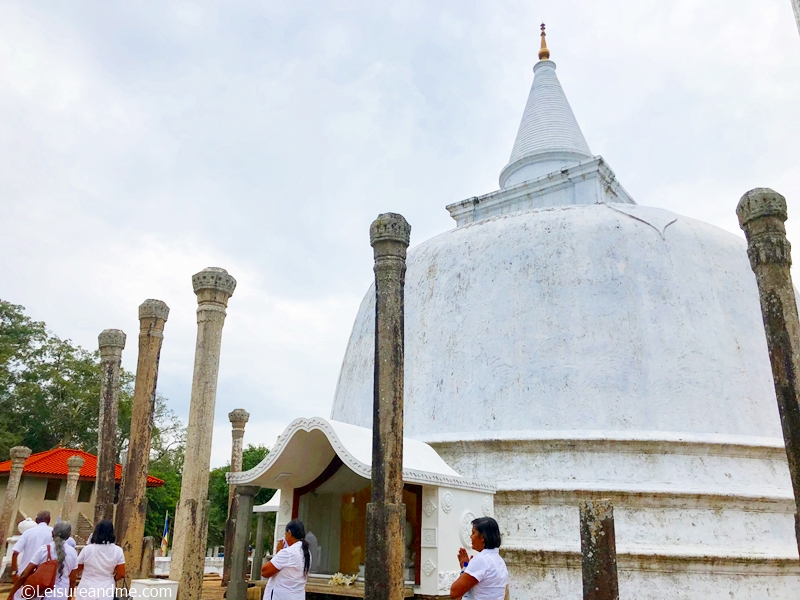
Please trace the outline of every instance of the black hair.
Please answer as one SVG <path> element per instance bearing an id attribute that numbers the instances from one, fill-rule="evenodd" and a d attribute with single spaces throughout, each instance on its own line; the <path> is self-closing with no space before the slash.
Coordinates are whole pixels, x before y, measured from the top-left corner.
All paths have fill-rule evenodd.
<path id="1" fill-rule="evenodd" d="M 115 538 L 113 524 L 111 520 L 101 520 L 96 526 L 88 543 L 95 544 L 112 544 L 115 542 Z"/>
<path id="2" fill-rule="evenodd" d="M 305 538 L 305 528 L 303 523 L 298 519 L 293 519 L 285 526 L 285 531 L 290 532 L 295 539 L 301 542 L 304 559 L 304 567 L 303 572 L 306 576 L 310 567 L 310 558 L 309 545 Z"/>
<path id="3" fill-rule="evenodd" d="M 495 519 L 488 517 L 475 518 L 471 523 L 477 532 L 484 540 L 484 547 L 487 549 L 492 549 L 499 548 L 501 544 L 501 536 L 498 524 Z"/>

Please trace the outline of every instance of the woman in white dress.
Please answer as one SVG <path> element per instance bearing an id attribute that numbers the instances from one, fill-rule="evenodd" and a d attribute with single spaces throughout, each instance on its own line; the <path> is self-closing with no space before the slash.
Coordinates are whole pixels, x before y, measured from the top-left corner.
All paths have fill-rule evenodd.
<path id="1" fill-rule="evenodd" d="M 64 542 L 71 536 L 71 525 L 66 522 L 59 522 L 52 529 L 52 542 L 41 546 L 36 550 L 27 566 L 17 579 L 9 594 L 8 599 L 14 598 L 15 593 L 19 590 L 18 598 L 30 599 L 34 596 L 30 586 L 26 586 L 26 581 L 42 563 L 51 560 L 57 560 L 58 564 L 54 588 L 47 591 L 46 598 L 69 600 L 69 592 L 74 585 L 77 566 L 77 554 L 74 548 Z"/>
<path id="2" fill-rule="evenodd" d="M 120 546 L 116 545 L 113 526 L 111 520 L 103 520 L 98 523 L 89 541 L 78 556 L 78 572 L 82 576 L 75 594 L 78 599 L 114 600 L 115 595 L 116 581 L 125 579 L 125 561 L 123 552 Z"/>
<path id="3" fill-rule="evenodd" d="M 276 554 L 267 563 L 262 566 L 262 576 L 270 578 L 265 589 L 263 600 L 305 600 L 305 588 L 307 577 L 311 564 L 311 560 L 308 543 L 305 539 L 305 529 L 303 524 L 300 520 L 294 519 L 287 524 L 285 530 L 285 537 L 278 542 Z"/>
<path id="4" fill-rule="evenodd" d="M 471 546 L 478 553 L 470 557 L 464 548 L 460 548 L 458 554 L 459 562 L 462 568 L 461 574 L 451 587 L 450 597 L 454 599 L 463 597 L 473 600 L 504 600 L 508 574 L 505 563 L 498 553 L 501 542 L 501 536 L 497 522 L 492 517 L 482 517 L 472 521 Z"/>

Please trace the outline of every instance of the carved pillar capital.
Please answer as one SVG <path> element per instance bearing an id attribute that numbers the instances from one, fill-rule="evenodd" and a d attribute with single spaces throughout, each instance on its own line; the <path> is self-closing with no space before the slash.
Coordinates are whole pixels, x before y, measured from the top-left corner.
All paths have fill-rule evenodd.
<path id="1" fill-rule="evenodd" d="M 373 248 L 377 269 L 381 261 L 393 262 L 399 259 L 405 260 L 406 250 L 410 242 L 410 235 L 411 227 L 402 215 L 394 213 L 385 213 L 378 216 L 376 220 L 370 225 L 370 243 Z"/>
<path id="2" fill-rule="evenodd" d="M 748 256 L 753 270 L 762 265 L 771 264 L 791 265 L 791 245 L 787 239 L 784 223 L 788 217 L 786 201 L 782 195 L 768 188 L 755 188 L 742 196 L 736 210 L 740 226 L 745 233 L 748 243 Z"/>
<path id="3" fill-rule="evenodd" d="M 170 309 L 166 303 L 160 300 L 154 299 L 147 299 L 139 306 L 138 310 L 139 320 L 152 319 L 167 321 L 168 319 Z"/>
<path id="4" fill-rule="evenodd" d="M 261 488 L 259 486 L 247 485 L 237 485 L 235 489 L 237 495 L 242 496 L 250 496 L 254 497 L 259 492 Z"/>
<path id="5" fill-rule="evenodd" d="M 76 475 L 79 473 L 85 462 L 85 460 L 82 456 L 74 455 L 69 457 L 67 461 L 69 475 Z"/>
<path id="6" fill-rule="evenodd" d="M 112 360 L 120 360 L 122 351 L 125 347 L 126 339 L 126 335 L 122 330 L 116 329 L 107 329 L 98 334 L 98 343 L 101 356 L 101 360 L 105 361 Z"/>
<path id="7" fill-rule="evenodd" d="M 29 457 L 32 452 L 30 448 L 23 446 L 15 446 L 10 449 L 10 456 L 12 463 L 12 470 L 18 469 L 21 471 L 24 466 L 25 460 Z"/>
<path id="8" fill-rule="evenodd" d="M 238 431 L 243 435 L 246 423 L 248 422 L 250 414 L 244 409 L 235 409 L 228 414 L 228 416 L 235 436 Z"/>
<path id="9" fill-rule="evenodd" d="M 209 310 L 215 310 L 214 304 L 219 306 L 224 314 L 228 300 L 233 294 L 237 284 L 236 280 L 224 269 L 215 267 L 209 267 L 191 277 L 194 291 L 197 296 L 199 306 L 198 311 L 202 309 Z"/>

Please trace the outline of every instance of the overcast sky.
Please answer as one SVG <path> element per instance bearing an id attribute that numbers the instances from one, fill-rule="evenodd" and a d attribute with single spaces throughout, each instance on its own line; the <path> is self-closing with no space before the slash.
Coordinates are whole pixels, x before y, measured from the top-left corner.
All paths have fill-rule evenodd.
<path id="1" fill-rule="evenodd" d="M 146 297 L 165 300 L 171 309 L 162 354 L 158 388 L 184 420 L 188 413 L 196 327 L 191 275 L 208 266 L 225 267 L 238 281 L 224 328 L 212 466 L 224 464 L 230 456 L 229 410 L 241 407 L 251 412 L 244 442 L 270 445 L 293 417 L 329 414 L 342 357 L 359 303 L 372 279 L 368 226 L 379 212 L 402 212 L 412 225 L 412 246 L 454 226 L 444 205 L 497 189 L 498 174 L 508 159 L 532 79 L 542 19 L 557 72 L 593 154 L 603 155 L 636 202 L 702 219 L 740 235 L 734 212 L 740 195 L 756 186 L 770 186 L 788 197 L 790 237 L 800 247 L 800 40 L 789 0 L 417 1 L 113 2 L 23 1 L 0 4 L 0 298 L 19 304 L 58 335 L 94 350 L 100 330 L 119 327 L 129 335 L 123 365 L 136 370 L 138 306 Z"/>

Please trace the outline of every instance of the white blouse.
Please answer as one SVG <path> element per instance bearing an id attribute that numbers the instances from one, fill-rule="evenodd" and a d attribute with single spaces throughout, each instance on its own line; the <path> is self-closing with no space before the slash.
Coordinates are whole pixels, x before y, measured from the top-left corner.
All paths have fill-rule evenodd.
<path id="1" fill-rule="evenodd" d="M 508 577 L 507 567 L 499 554 L 499 549 L 485 549 L 472 557 L 464 572 L 475 578 L 479 582 L 463 597 L 472 600 L 503 600 Z"/>
<path id="2" fill-rule="evenodd" d="M 304 555 L 302 549 L 302 542 L 298 541 L 290 546 L 284 548 L 277 552 L 270 561 L 279 571 L 276 575 L 270 578 L 265 589 L 263 600 L 305 600 L 305 588 L 307 577 L 303 572 L 304 566 Z"/>
<path id="3" fill-rule="evenodd" d="M 114 579 L 115 566 L 125 563 L 123 550 L 116 544 L 109 543 L 107 544 L 87 544 L 78 556 L 78 564 L 84 565 L 84 570 L 75 593 L 78 599 L 87 598 L 94 600 L 114 600 L 116 583 Z"/>

